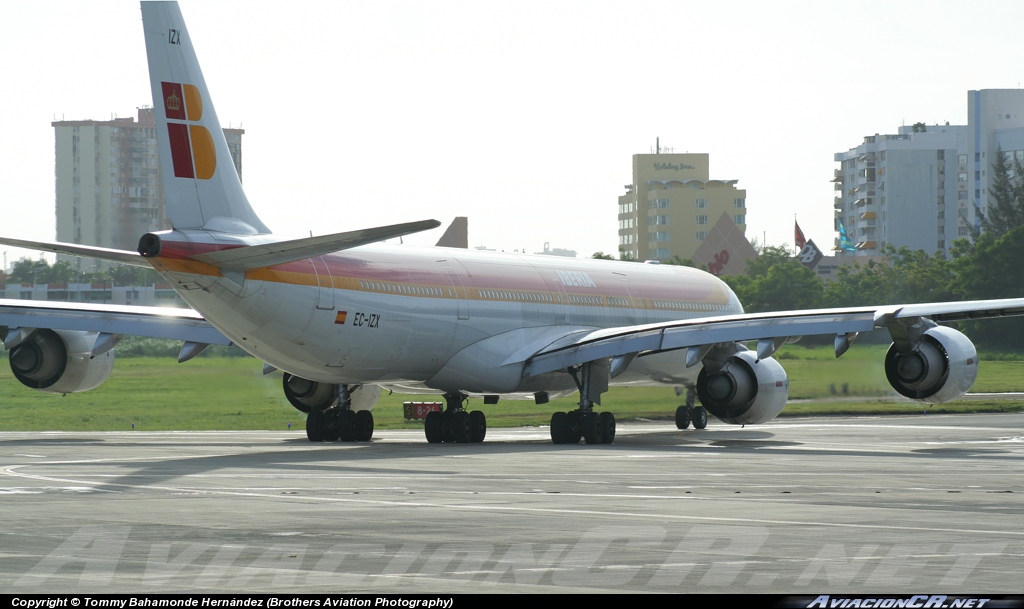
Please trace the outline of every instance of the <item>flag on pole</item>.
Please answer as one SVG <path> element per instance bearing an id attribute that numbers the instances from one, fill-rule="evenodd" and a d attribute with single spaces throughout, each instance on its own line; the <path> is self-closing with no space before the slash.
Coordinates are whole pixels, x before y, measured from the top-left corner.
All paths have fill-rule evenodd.
<path id="1" fill-rule="evenodd" d="M 806 243 L 806 239 L 796 220 L 794 220 L 795 230 L 794 236 L 795 240 L 795 244 L 798 251 L 802 249 Z"/>
<path id="2" fill-rule="evenodd" d="M 848 235 L 842 223 L 842 221 L 837 219 L 838 227 L 840 235 L 840 239 L 839 250 L 846 252 L 856 252 L 856 247 Z"/>

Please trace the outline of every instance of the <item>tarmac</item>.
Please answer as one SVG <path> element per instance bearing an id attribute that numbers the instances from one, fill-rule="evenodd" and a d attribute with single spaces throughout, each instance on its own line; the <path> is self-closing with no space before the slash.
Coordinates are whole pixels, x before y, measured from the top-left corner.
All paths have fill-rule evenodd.
<path id="1" fill-rule="evenodd" d="M 614 445 L 553 445 L 547 428 L 491 429 L 483 444 L 426 444 L 420 431 L 378 431 L 370 443 L 310 444 L 301 432 L 0 432 L 0 589 L 9 593 L 155 592 L 394 593 L 434 594 L 520 592 L 615 593 L 660 592 L 821 594 L 856 593 L 991 594 L 1024 592 L 1024 414 L 929 415 L 784 419 L 740 429 L 712 420 L 707 430 L 678 430 L 663 422 L 621 424 Z"/>

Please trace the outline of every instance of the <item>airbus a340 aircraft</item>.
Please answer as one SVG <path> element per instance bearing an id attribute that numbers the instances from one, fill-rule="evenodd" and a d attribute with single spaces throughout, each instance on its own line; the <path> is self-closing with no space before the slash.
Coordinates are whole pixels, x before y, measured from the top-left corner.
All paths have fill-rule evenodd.
<path id="1" fill-rule="evenodd" d="M 843 354 L 858 333 L 886 327 L 894 339 L 885 361 L 887 379 L 900 394 L 923 401 L 944 402 L 963 395 L 975 381 L 978 365 L 975 347 L 963 334 L 935 322 L 1024 314 L 1024 299 L 745 314 L 735 294 L 716 277 L 692 268 L 381 244 L 383 240 L 439 226 L 434 219 L 287 241 L 272 234 L 250 206 L 240 184 L 184 21 L 175 2 L 141 3 L 155 113 L 164 195 L 173 229 L 141 236 L 137 252 L 2 238 L 4 244 L 156 268 L 193 310 L 0 300 L 0 330 L 15 378 L 30 388 L 57 393 L 84 391 L 103 383 L 111 371 L 118 338 L 130 334 L 183 340 L 180 362 L 195 356 L 208 344 L 235 344 L 284 374 L 284 392 L 291 404 L 307 414 L 306 430 L 310 440 L 370 440 L 373 430 L 372 409 L 382 388 L 407 393 L 439 392 L 447 407 L 424 420 L 427 441 L 480 442 L 486 434 L 485 416 L 464 407 L 469 397 L 534 399 L 540 405 L 553 397 L 579 392 L 579 409 L 551 415 L 551 437 L 554 443 L 611 443 L 615 435 L 615 416 L 594 410 L 610 384 L 680 384 L 695 388 L 702 406 L 677 409 L 677 425 L 705 426 L 708 412 L 728 424 L 759 424 L 779 415 L 789 395 L 786 372 L 771 356 L 781 344 L 804 335 L 834 335 L 836 356 Z"/>

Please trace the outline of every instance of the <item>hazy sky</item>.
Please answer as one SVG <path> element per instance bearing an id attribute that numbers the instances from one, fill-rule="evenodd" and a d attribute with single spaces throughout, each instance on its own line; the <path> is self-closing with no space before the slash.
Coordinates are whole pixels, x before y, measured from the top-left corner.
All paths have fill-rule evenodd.
<path id="1" fill-rule="evenodd" d="M 747 191 L 748 235 L 791 246 L 794 213 L 807 236 L 824 247 L 832 243 L 834 153 L 858 145 L 866 134 L 893 133 L 902 123 L 966 122 L 968 89 L 1017 88 L 1024 77 L 1023 3 L 1015 1 L 841 2 L 567 2 L 412 1 L 337 2 L 181 1 L 182 9 L 219 116 L 226 123 L 244 127 L 243 174 L 247 195 L 268 227 L 285 235 L 318 234 L 434 217 L 446 224 L 456 215 L 469 215 L 471 246 L 540 251 L 544 242 L 589 254 L 617 251 L 617 198 L 631 179 L 631 154 L 649 152 L 657 139 L 679 152 L 708 152 L 712 179 L 737 179 Z M 128 1 L 0 1 L 3 134 L 0 138 L 0 234 L 43 240 L 55 238 L 52 121 L 134 116 L 137 106 L 151 105 L 139 3 Z M 405 241 L 432 245 L 440 229 Z"/>

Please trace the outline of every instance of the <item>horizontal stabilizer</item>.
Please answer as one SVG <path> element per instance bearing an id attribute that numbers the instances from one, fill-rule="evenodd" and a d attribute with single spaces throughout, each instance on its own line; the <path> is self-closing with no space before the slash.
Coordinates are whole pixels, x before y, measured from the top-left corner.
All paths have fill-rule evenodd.
<path id="1" fill-rule="evenodd" d="M 406 223 L 273 243 L 223 250 L 195 255 L 189 258 L 212 265 L 228 271 L 241 271 L 272 266 L 356 247 L 392 238 L 436 228 L 441 224 L 435 220 L 426 220 L 416 222 Z"/>
<path id="2" fill-rule="evenodd" d="M 97 259 L 115 263 L 123 264 L 146 268 L 152 268 L 148 261 L 136 252 L 76 244 L 69 244 L 52 242 L 38 242 L 4 237 L 0 237 L 0 244 L 35 250 Z"/>

